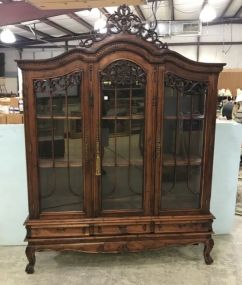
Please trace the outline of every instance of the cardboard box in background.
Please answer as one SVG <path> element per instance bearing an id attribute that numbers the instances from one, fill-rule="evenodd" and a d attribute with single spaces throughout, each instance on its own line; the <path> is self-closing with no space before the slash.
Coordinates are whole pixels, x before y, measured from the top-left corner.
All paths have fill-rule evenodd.
<path id="1" fill-rule="evenodd" d="M 0 98 L 0 105 L 4 105 L 4 106 L 8 105 L 9 107 L 10 103 L 10 98 L 6 97 L 8 98 L 3 97 L 5 98 Z"/>
<path id="2" fill-rule="evenodd" d="M 229 89 L 232 93 L 232 94 L 234 98 L 237 94 L 237 90 L 238 88 L 242 89 L 242 68 L 236 68 L 232 69 L 225 69 L 220 73 L 218 81 L 218 89 Z"/>
<path id="3" fill-rule="evenodd" d="M 0 114 L 0 124 L 6 124 L 6 116 L 7 118 L 6 114 Z"/>
<path id="4" fill-rule="evenodd" d="M 9 124 L 23 124 L 23 114 L 7 114 L 6 117 L 6 123 Z"/>
<path id="5" fill-rule="evenodd" d="M 10 100 L 10 106 L 15 108 L 19 108 L 19 102 L 20 98 L 18 97 L 11 97 Z"/>

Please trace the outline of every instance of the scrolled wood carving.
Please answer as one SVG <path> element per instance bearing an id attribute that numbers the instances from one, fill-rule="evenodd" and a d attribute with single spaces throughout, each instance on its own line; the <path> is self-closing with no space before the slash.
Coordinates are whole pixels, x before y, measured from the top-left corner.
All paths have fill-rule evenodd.
<path id="1" fill-rule="evenodd" d="M 107 20 L 106 25 L 106 29 L 105 33 L 101 33 L 98 31 L 93 31 L 87 39 L 81 40 L 80 46 L 87 48 L 92 46 L 96 42 L 102 41 L 104 39 L 108 36 L 113 34 L 126 33 L 133 35 L 139 36 L 145 41 L 153 44 L 159 49 L 167 49 L 168 47 L 167 43 L 163 43 L 159 38 L 158 34 L 152 29 L 146 29 L 144 24 L 140 18 L 132 12 L 130 8 L 126 5 L 122 5 L 118 7 L 117 11 L 110 15 Z"/>

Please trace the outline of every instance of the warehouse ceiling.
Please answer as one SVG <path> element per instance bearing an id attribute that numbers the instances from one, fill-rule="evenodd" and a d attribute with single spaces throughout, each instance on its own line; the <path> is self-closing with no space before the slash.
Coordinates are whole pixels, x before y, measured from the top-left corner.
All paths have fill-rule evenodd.
<path id="1" fill-rule="evenodd" d="M 117 9 L 117 6 L 112 7 L 86 8 L 82 5 L 77 9 L 78 0 L 72 1 L 64 1 L 75 3 L 72 5 L 66 5 L 67 9 L 59 9 L 63 7 L 63 1 L 51 1 L 57 5 L 50 8 L 52 9 L 46 10 L 49 6 L 43 7 L 34 5 L 37 1 L 5 0 L 0 0 L 0 30 L 8 25 L 14 33 L 17 39 L 16 43 L 11 45 L 17 47 L 25 47 L 35 45 L 42 45 L 49 44 L 56 45 L 61 42 L 76 41 L 82 38 L 87 37 L 94 28 L 94 22 L 101 18 L 106 18 Z M 174 0 L 152 1 L 138 0 L 136 1 L 127 1 L 127 3 L 136 3 L 136 5 L 130 6 L 133 12 L 141 18 L 144 23 L 154 21 L 154 14 L 152 10 L 155 7 L 157 21 L 179 21 L 198 20 L 200 12 L 206 2 L 205 0 Z M 242 24 L 242 0 L 209 0 L 209 4 L 213 6 L 217 12 L 217 16 L 215 20 L 209 23 L 209 25 L 227 24 L 231 23 Z M 109 0 L 98 2 L 110 4 L 111 1 L 116 4 L 123 1 Z M 1 43 L 0 47 L 10 46 L 8 45 Z M 83 2 L 93 2 L 91 1 L 78 1 Z M 38 1 L 41 2 L 49 2 L 47 1 Z M 157 2 L 154 6 L 153 2 Z"/>

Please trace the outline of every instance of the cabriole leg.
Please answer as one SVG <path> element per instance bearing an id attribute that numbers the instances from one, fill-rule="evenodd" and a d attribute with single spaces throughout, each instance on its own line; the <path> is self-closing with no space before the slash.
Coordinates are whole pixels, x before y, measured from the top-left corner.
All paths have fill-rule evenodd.
<path id="1" fill-rule="evenodd" d="M 27 272 L 25 273 L 32 274 L 34 273 L 34 267 L 36 259 L 35 256 L 35 249 L 33 247 L 27 246 L 25 252 L 29 263 L 27 265 L 25 270 Z"/>
<path id="2" fill-rule="evenodd" d="M 214 245 L 214 242 L 212 238 L 211 238 L 205 242 L 204 249 L 204 259 L 206 264 L 209 265 L 213 263 L 213 260 L 211 256 L 210 255 L 212 249 Z"/>

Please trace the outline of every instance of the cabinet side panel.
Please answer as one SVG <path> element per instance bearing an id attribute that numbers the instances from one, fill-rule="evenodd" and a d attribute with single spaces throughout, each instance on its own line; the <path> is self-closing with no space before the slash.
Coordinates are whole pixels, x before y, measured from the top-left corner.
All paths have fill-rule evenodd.
<path id="1" fill-rule="evenodd" d="M 26 156 L 27 166 L 28 191 L 29 213 L 29 218 L 39 218 L 39 204 L 38 185 L 37 180 L 38 182 L 37 159 L 37 155 L 35 146 L 36 142 L 36 135 L 35 106 L 35 102 L 33 96 L 33 85 L 30 72 L 24 71 L 23 76 L 23 90 L 25 109 L 24 115 L 25 131 Z"/>
<path id="2" fill-rule="evenodd" d="M 203 176 L 204 178 L 203 183 L 203 194 L 201 202 L 202 202 L 202 207 L 205 211 L 209 211 L 210 204 L 211 190 L 212 176 L 213 160 L 214 146 L 215 130 L 216 116 L 217 94 L 217 86 L 218 74 L 213 74 L 209 76 L 209 84 L 207 100 L 206 105 L 206 119 L 205 134 L 204 157 L 204 165 L 203 172 L 204 170 Z"/>

